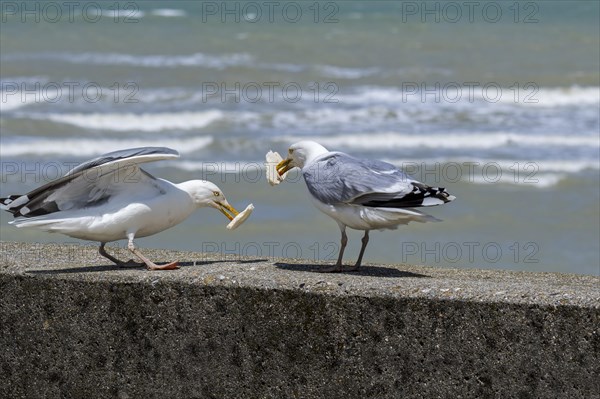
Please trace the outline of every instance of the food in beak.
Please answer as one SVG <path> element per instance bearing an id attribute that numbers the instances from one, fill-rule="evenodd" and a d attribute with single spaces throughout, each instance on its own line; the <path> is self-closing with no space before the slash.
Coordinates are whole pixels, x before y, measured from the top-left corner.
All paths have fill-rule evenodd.
<path id="1" fill-rule="evenodd" d="M 228 204 L 224 204 L 220 202 L 216 202 L 218 206 L 218 210 L 226 216 L 230 221 L 234 219 L 239 213 L 235 208 Z M 230 212 L 232 213 L 230 215 L 229 211 Z"/>
<path id="2" fill-rule="evenodd" d="M 277 171 L 280 176 L 286 173 L 291 169 L 290 164 L 292 160 L 290 159 L 286 159 L 280 162 L 279 162 L 276 168 Z"/>
<path id="3" fill-rule="evenodd" d="M 279 173 L 283 167 L 287 167 L 290 161 L 288 160 L 283 160 L 279 153 L 270 151 L 266 155 L 266 176 L 269 183 L 272 186 L 280 184 L 287 176 L 287 170 L 281 174 Z M 286 161 L 288 164 L 283 165 Z"/>
<path id="4" fill-rule="evenodd" d="M 253 204 L 249 204 L 244 211 L 240 212 L 227 226 L 227 229 L 231 230 L 235 229 L 240 225 L 245 222 L 251 214 L 254 209 L 254 208 Z"/>

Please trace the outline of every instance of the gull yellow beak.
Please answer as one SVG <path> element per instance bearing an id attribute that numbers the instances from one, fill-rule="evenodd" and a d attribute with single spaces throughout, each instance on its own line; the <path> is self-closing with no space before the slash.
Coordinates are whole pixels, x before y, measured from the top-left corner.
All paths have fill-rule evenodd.
<path id="1" fill-rule="evenodd" d="M 289 165 L 292 161 L 292 159 L 288 159 L 290 158 L 283 160 L 277 164 L 276 169 L 280 177 L 282 175 L 292 168 L 293 167 Z"/>
<path id="2" fill-rule="evenodd" d="M 229 204 L 227 203 L 215 202 L 218 206 L 218 210 L 226 216 L 230 221 L 234 219 L 239 213 L 236 209 Z M 233 216 L 229 213 L 230 211 L 233 215 Z"/>

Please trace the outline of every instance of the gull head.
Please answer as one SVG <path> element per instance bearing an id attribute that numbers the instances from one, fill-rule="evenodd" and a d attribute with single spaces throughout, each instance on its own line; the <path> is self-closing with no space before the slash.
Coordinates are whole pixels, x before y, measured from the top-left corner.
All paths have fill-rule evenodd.
<path id="1" fill-rule="evenodd" d="M 277 171 L 280 176 L 289 170 L 295 167 L 302 169 L 306 165 L 310 164 L 314 159 L 323 154 L 329 152 L 326 148 L 319 144 L 313 141 L 301 141 L 289 146 L 288 155 L 286 159 L 281 161 L 276 167 Z"/>
<path id="2" fill-rule="evenodd" d="M 226 216 L 229 220 L 233 220 L 237 216 L 239 212 L 232 206 L 228 202 L 220 188 L 211 182 L 202 180 L 191 180 L 178 185 L 181 189 L 186 190 L 197 207 L 211 207 L 217 209 Z"/>

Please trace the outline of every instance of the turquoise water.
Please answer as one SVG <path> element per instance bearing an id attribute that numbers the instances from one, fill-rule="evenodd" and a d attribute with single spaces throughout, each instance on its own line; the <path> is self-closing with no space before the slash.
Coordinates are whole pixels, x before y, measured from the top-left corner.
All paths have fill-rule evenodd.
<path id="1" fill-rule="evenodd" d="M 3 5 L 0 35 L 0 152 L 2 167 L 1 195 L 24 192 L 66 171 L 71 165 L 107 151 L 138 145 L 166 145 L 181 151 L 181 160 L 148 166 L 155 175 L 178 181 L 201 177 L 214 181 L 239 209 L 251 201 L 257 208 L 250 221 L 234 233 L 226 230 L 222 215 L 209 209 L 201 210 L 183 224 L 160 235 L 140 240 L 139 245 L 267 256 L 300 256 L 312 259 L 335 259 L 339 237 L 337 225 L 312 207 L 302 181 L 286 182 L 275 188 L 268 186 L 260 170 L 265 152 L 271 149 L 284 153 L 288 145 L 303 138 L 311 138 L 331 149 L 396 163 L 424 182 L 447 187 L 458 199 L 453 203 L 430 211 L 444 223 L 405 226 L 394 232 L 374 232 L 366 256 L 366 261 L 422 263 L 432 265 L 599 274 L 600 152 L 600 5 L 596 2 L 487 2 L 470 11 L 462 2 L 366 2 L 294 2 L 271 13 L 263 3 L 233 2 L 226 11 L 220 2 L 151 2 L 83 2 L 71 11 L 54 2 L 28 3 L 30 13 Z M 11 228 L 4 213 L 0 220 L 1 239 L 36 242 L 75 241 L 69 238 Z M 350 235 L 347 262 L 358 255 L 359 232 Z"/>

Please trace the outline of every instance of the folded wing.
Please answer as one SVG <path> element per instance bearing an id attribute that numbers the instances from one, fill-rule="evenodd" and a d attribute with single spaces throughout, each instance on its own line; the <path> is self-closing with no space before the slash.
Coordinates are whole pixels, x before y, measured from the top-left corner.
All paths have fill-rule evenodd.
<path id="1" fill-rule="evenodd" d="M 380 161 L 361 160 L 342 153 L 331 153 L 315 162 L 302 171 L 308 188 L 312 195 L 321 202 L 328 204 L 337 204 L 342 203 L 380 208 L 409 208 L 438 205 L 451 201 L 456 197 L 450 195 L 444 188 L 430 187 L 411 178 L 392 164 Z"/>

